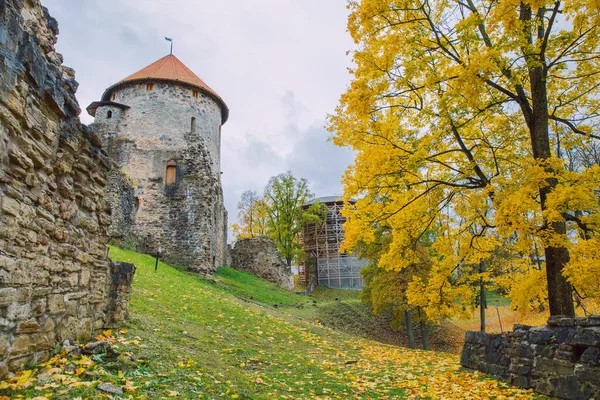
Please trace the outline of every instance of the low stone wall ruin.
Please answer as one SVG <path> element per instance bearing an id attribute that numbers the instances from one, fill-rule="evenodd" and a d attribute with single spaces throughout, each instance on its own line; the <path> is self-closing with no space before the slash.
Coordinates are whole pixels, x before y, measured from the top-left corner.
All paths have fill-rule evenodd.
<path id="1" fill-rule="evenodd" d="M 464 367 L 489 373 L 522 388 L 532 388 L 537 392 L 559 398 L 577 400 L 600 399 L 600 316 L 591 316 L 584 318 L 551 317 L 546 326 L 534 327 L 523 325 L 515 325 L 514 331 L 504 334 L 492 334 L 475 331 L 467 332 L 460 362 Z"/>
<path id="2" fill-rule="evenodd" d="M 58 342 L 65 340 L 82 340 L 93 337 L 95 331 L 118 322 L 128 314 L 128 289 L 133 273 L 131 266 L 111 265 L 107 253 L 107 227 L 110 223 L 109 210 L 104 198 L 110 164 L 96 134 L 79 122 L 80 109 L 75 98 L 77 86 L 72 69 L 62 66 L 62 56 L 54 50 L 58 26 L 38 0 L 1 0 L 0 8 L 0 378 L 31 363 L 41 362 L 49 358 Z"/>
<path id="3" fill-rule="evenodd" d="M 291 269 L 282 260 L 276 245 L 271 239 L 264 237 L 257 237 L 255 238 L 241 239 L 236 242 L 231 252 L 231 267 L 253 274 L 273 283 L 287 290 L 293 291 L 294 285 Z"/>

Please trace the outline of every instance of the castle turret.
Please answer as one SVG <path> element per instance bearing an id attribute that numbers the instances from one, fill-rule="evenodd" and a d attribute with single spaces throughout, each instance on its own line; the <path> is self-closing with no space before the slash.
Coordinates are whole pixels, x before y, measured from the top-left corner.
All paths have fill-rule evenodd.
<path id="1" fill-rule="evenodd" d="M 115 237 L 123 235 L 130 228 L 133 239 L 142 251 L 153 252 L 160 246 L 167 261 L 178 265 L 189 266 L 202 271 L 210 272 L 225 262 L 226 230 L 227 225 L 220 179 L 220 155 L 221 127 L 227 120 L 229 111 L 222 98 L 173 55 L 168 55 L 111 86 L 105 91 L 100 101 L 94 102 L 86 109 L 95 119 L 93 126 L 101 133 L 104 146 L 115 165 L 110 184 L 112 192 L 108 197 L 113 213 L 112 233 Z"/>

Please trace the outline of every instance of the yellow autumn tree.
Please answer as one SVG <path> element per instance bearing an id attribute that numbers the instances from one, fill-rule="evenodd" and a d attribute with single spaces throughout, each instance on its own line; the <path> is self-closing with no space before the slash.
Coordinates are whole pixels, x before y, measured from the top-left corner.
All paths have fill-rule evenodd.
<path id="1" fill-rule="evenodd" d="M 389 249 L 378 259 L 378 268 L 400 272 L 419 261 L 414 246 L 434 222 L 440 229 L 432 248 L 436 255 L 426 275 L 416 275 L 408 285 L 408 302 L 424 307 L 431 318 L 455 315 L 466 304 L 473 304 L 473 284 L 491 275 L 473 266 L 491 262 L 500 249 L 510 249 L 511 274 L 530 280 L 535 273 L 528 272 L 536 262 L 542 264 L 551 314 L 574 315 L 572 287 L 590 298 L 599 298 L 598 250 L 600 167 L 596 164 L 567 169 L 569 150 L 589 146 L 598 136 L 600 80 L 600 3 L 594 1 L 436 0 L 350 0 L 349 31 L 355 42 L 353 80 L 329 123 L 335 144 L 356 149 L 357 158 L 344 177 L 345 196 L 359 198 L 354 207 L 346 207 L 346 249 L 374 241 L 376 228 L 384 224 L 392 229 Z"/>
<path id="2" fill-rule="evenodd" d="M 243 192 L 237 206 L 238 210 L 238 223 L 231 225 L 231 229 L 238 240 L 239 239 L 252 238 L 266 235 L 267 206 L 266 202 L 254 191 L 248 190 Z"/>

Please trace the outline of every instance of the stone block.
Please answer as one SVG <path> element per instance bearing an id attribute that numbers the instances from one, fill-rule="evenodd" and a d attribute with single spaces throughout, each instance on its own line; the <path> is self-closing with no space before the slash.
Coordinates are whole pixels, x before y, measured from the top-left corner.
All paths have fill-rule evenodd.
<path id="1" fill-rule="evenodd" d="M 66 315 L 69 316 L 79 316 L 77 315 L 78 305 L 79 305 L 77 301 L 68 301 L 66 302 L 65 303 Z"/>
<path id="2" fill-rule="evenodd" d="M 575 375 L 565 375 L 557 378 L 549 379 L 552 385 L 554 390 L 551 394 L 557 397 L 573 400 L 589 400 L 589 398 L 583 393 L 582 389 L 582 385 Z"/>
<path id="3" fill-rule="evenodd" d="M 596 347 L 587 347 L 583 352 L 580 359 L 580 362 L 595 365 L 600 365 L 600 348 Z"/>
<path id="4" fill-rule="evenodd" d="M 0 288 L 0 307 L 5 307 L 11 304 L 12 304 L 20 298 L 18 294 L 17 289 L 12 287 L 3 287 L 5 288 Z"/>
<path id="5" fill-rule="evenodd" d="M 33 360 L 33 354 L 28 354 L 26 355 L 20 356 L 18 357 L 10 358 L 7 365 L 9 370 L 11 371 L 15 371 L 24 369 L 27 365 L 31 364 Z"/>
<path id="6" fill-rule="evenodd" d="M 516 374 L 510 376 L 510 383 L 516 386 L 527 389 L 532 387 L 533 386 L 531 380 L 531 378 L 527 376 L 523 376 Z"/>
<path id="7" fill-rule="evenodd" d="M 52 331 L 42 333 L 38 335 L 36 345 L 34 350 L 38 352 L 46 350 L 50 350 L 54 348 L 56 341 L 56 334 Z"/>
<path id="8" fill-rule="evenodd" d="M 13 303 L 8 305 L 6 313 L 6 319 L 10 321 L 20 321 L 28 319 L 31 313 L 31 305 L 28 303 Z"/>
<path id="9" fill-rule="evenodd" d="M 65 311 L 65 306 L 64 295 L 60 294 L 53 294 L 48 296 L 48 312 L 51 314 L 57 314 L 61 313 Z"/>
<path id="10" fill-rule="evenodd" d="M 10 351 L 11 355 L 17 355 L 24 354 L 32 352 L 35 348 L 37 339 L 37 336 L 32 335 L 28 334 L 20 334 L 15 337 L 10 346 Z"/>
<path id="11" fill-rule="evenodd" d="M 58 330 L 57 333 L 57 337 L 58 341 L 68 340 L 72 340 L 77 339 L 80 334 L 80 323 L 79 319 L 73 316 L 69 316 L 61 319 L 57 325 Z"/>
<path id="12" fill-rule="evenodd" d="M 49 318 L 44 322 L 44 324 L 42 328 L 42 332 L 46 333 L 49 332 L 53 332 L 55 328 L 55 323 L 53 319 Z"/>
<path id="13" fill-rule="evenodd" d="M 596 326 L 600 326 L 600 315 L 589 315 L 589 316 L 582 318 L 577 318 L 575 323 L 579 326 L 586 327 Z"/>
<path id="14" fill-rule="evenodd" d="M 8 354 L 9 346 L 9 339 L 8 334 L 0 333 L 0 359 L 4 359 L 7 354 Z"/>
<path id="15" fill-rule="evenodd" d="M 17 262 L 15 258 L 2 255 L 0 255 L 0 268 L 4 269 L 9 272 L 14 270 L 16 267 Z M 0 290 L 0 298 L 1 296 L 1 288 Z"/>
<path id="16" fill-rule="evenodd" d="M 73 273 L 68 274 L 63 278 L 63 282 L 70 286 L 72 288 L 74 288 L 78 286 L 79 280 L 79 273 L 75 272 Z"/>
<path id="17" fill-rule="evenodd" d="M 1 209 L 6 213 L 13 216 L 18 217 L 20 214 L 20 202 L 10 197 L 6 196 L 2 197 L 1 205 Z"/>
<path id="18" fill-rule="evenodd" d="M 555 333 L 551 330 L 545 327 L 538 327 L 530 329 L 528 337 L 531 343 L 536 344 L 545 345 L 555 343 L 556 341 Z"/>
<path id="19" fill-rule="evenodd" d="M 37 207 L 36 210 L 37 215 L 38 215 L 43 218 L 47 221 L 53 224 L 56 220 L 54 216 L 47 210 L 42 207 Z"/>
<path id="20" fill-rule="evenodd" d="M 8 366 L 6 362 L 0 362 L 0 379 L 4 379 L 8 377 L 9 371 Z"/>
<path id="21" fill-rule="evenodd" d="M 592 326 L 583 328 L 581 327 L 577 328 L 576 332 L 571 340 L 573 344 L 581 346 L 593 346 L 600 347 L 600 327 Z"/>
<path id="22" fill-rule="evenodd" d="M 79 286 L 84 287 L 88 286 L 90 282 L 91 276 L 91 272 L 89 267 L 83 267 L 80 273 L 79 280 Z"/>
<path id="23" fill-rule="evenodd" d="M 534 353 L 532 348 L 529 344 L 525 343 L 520 343 L 515 346 L 513 351 L 516 356 L 524 358 L 533 358 Z"/>
<path id="24" fill-rule="evenodd" d="M 536 361 L 536 371 L 546 374 L 559 375 L 572 375 L 574 372 L 574 368 L 573 364 L 567 361 L 555 359 L 547 359 L 543 358 Z"/>
<path id="25" fill-rule="evenodd" d="M 39 332 L 41 328 L 39 324 L 35 321 L 29 321 L 25 322 L 22 322 L 17 325 L 16 335 L 23 334 L 28 334 L 35 333 Z"/>
<path id="26" fill-rule="evenodd" d="M 26 170 L 33 169 L 34 165 L 33 161 L 24 153 L 17 148 L 13 146 L 9 153 L 9 157 L 11 162 Z"/>

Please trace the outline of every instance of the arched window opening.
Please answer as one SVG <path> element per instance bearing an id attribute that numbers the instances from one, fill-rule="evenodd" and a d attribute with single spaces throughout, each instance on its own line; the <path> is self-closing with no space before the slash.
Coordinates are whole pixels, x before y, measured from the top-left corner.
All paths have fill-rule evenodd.
<path id="1" fill-rule="evenodd" d="M 107 119 L 111 119 L 112 117 L 112 112 L 110 109 L 107 113 Z"/>
<path id="2" fill-rule="evenodd" d="M 194 98 L 198 98 L 198 91 L 196 90 L 192 90 L 192 95 Z"/>
<path id="3" fill-rule="evenodd" d="M 195 133 L 196 131 L 196 119 L 197 118 L 193 117 L 191 119 L 191 133 Z"/>
<path id="4" fill-rule="evenodd" d="M 166 179 L 165 182 L 167 185 L 172 184 L 176 182 L 176 162 L 172 160 L 167 163 L 166 175 Z"/>
<path id="5" fill-rule="evenodd" d="M 112 97 L 113 102 L 116 98 L 116 94 L 113 93 L 112 96 Z"/>
<path id="6" fill-rule="evenodd" d="M 154 86 L 154 83 L 147 83 L 147 90 L 153 90 Z"/>

